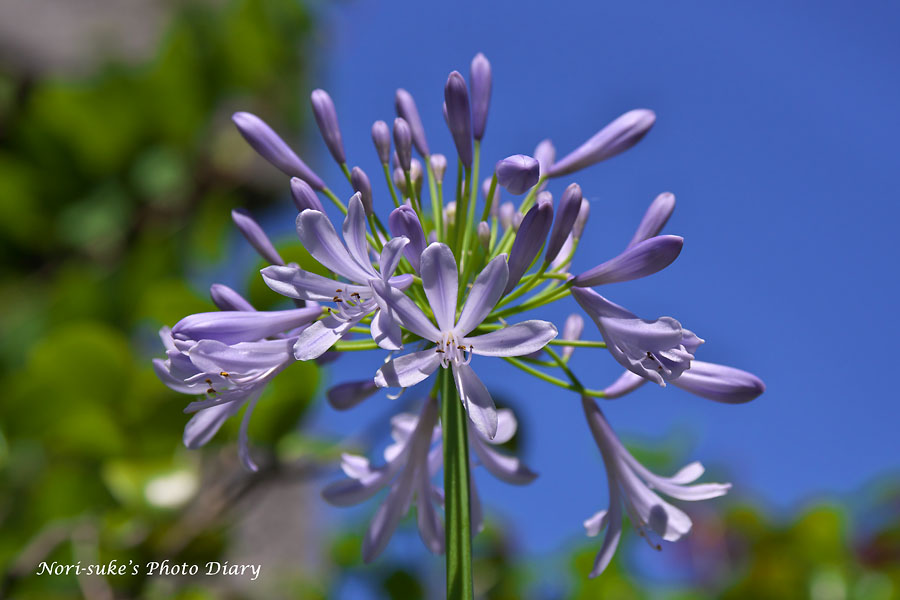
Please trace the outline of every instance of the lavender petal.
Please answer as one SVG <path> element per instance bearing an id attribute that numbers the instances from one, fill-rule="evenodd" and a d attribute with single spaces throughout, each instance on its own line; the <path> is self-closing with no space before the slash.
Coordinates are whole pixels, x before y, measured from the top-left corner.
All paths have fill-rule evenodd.
<path id="1" fill-rule="evenodd" d="M 516 286 L 535 258 L 546 240 L 553 218 L 553 207 L 551 202 L 541 201 L 529 210 L 521 222 L 509 255 L 509 279 L 504 293 L 508 293 Z"/>
<path id="2" fill-rule="evenodd" d="M 581 188 L 576 182 L 568 186 L 563 194 L 552 231 L 547 242 L 544 261 L 548 263 L 552 262 L 558 255 L 569 234 L 573 229 L 576 220 L 580 211 L 583 198 Z"/>
<path id="3" fill-rule="evenodd" d="M 527 155 L 518 154 L 502 159 L 496 164 L 495 169 L 499 184 L 512 194 L 517 195 L 523 194 L 537 183 L 540 175 L 540 168 L 537 160 Z"/>
<path id="4" fill-rule="evenodd" d="M 235 209 L 231 212 L 233 221 L 241 233 L 260 255 L 272 265 L 284 265 L 284 261 L 281 257 L 268 237 L 259 225 L 248 212 L 242 209 Z"/>
<path id="5" fill-rule="evenodd" d="M 301 178 L 314 188 L 320 190 L 325 188 L 325 184 L 262 119 L 248 112 L 238 112 L 233 114 L 232 119 L 241 134 L 256 152 L 287 175 Z"/>
<path id="6" fill-rule="evenodd" d="M 683 246 L 683 238 L 676 236 L 664 235 L 651 238 L 628 248 L 622 254 L 599 265 L 581 274 L 574 278 L 574 286 L 579 287 L 592 287 L 612 283 L 628 281 L 654 274 L 671 264 L 679 255 Z"/>

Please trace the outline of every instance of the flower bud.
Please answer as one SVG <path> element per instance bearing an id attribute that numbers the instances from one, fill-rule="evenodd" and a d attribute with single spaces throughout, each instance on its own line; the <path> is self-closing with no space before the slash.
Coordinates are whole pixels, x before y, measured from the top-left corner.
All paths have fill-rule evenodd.
<path id="1" fill-rule="evenodd" d="M 389 126 L 383 121 L 379 120 L 374 122 L 372 129 L 372 138 L 381 164 L 388 164 L 390 159 L 390 152 L 391 136 Z"/>
<path id="2" fill-rule="evenodd" d="M 572 173 L 614 156 L 630 148 L 643 138 L 655 122 L 655 112 L 644 109 L 636 109 L 622 115 L 601 130 L 581 146 L 553 165 L 547 173 L 548 177 L 558 177 Z"/>
<path id="3" fill-rule="evenodd" d="M 445 97 L 446 119 L 461 161 L 466 168 L 471 168 L 473 163 L 472 128 L 470 106 L 468 91 L 464 79 L 457 71 L 453 71 L 448 78 L 445 88 Z"/>
<path id="4" fill-rule="evenodd" d="M 356 166 L 351 170 L 351 185 L 355 192 L 360 193 L 362 203 L 367 216 L 373 214 L 373 197 L 371 184 L 369 179 L 364 171 L 360 167 Z"/>
<path id="5" fill-rule="evenodd" d="M 514 195 L 520 195 L 535 185 L 539 178 L 540 167 L 538 161 L 529 156 L 518 154 L 501 160 L 496 164 L 495 169 L 498 179 L 498 183 Z"/>
<path id="6" fill-rule="evenodd" d="M 535 258 L 546 240 L 553 217 L 553 207 L 551 202 L 541 201 L 529 210 L 522 220 L 511 249 L 508 260 L 509 276 L 504 294 L 508 293 L 516 286 Z"/>
<path id="7" fill-rule="evenodd" d="M 221 311 L 255 311 L 256 309 L 236 291 L 226 285 L 216 283 L 211 286 L 210 291 L 210 295 L 213 302 Z"/>
<path id="8" fill-rule="evenodd" d="M 329 389 L 326 395 L 330 405 L 337 410 L 347 410 L 354 407 L 377 392 L 378 388 L 372 379 L 366 379 L 368 380 L 348 382 L 337 385 Z"/>
<path id="9" fill-rule="evenodd" d="M 234 209 L 232 212 L 232 218 L 235 224 L 241 233 L 260 255 L 271 264 L 276 265 L 284 265 L 284 262 L 265 233 L 256 221 L 252 218 L 248 212 L 242 209 Z"/>
<path id="10" fill-rule="evenodd" d="M 486 221 L 481 221 L 477 227 L 477 233 L 478 239 L 483 249 L 488 252 L 490 248 L 491 230 L 489 225 Z"/>
<path id="11" fill-rule="evenodd" d="M 555 147 L 549 139 L 545 139 L 538 144 L 534 151 L 534 157 L 538 162 L 540 166 L 540 176 L 546 176 L 554 162 L 556 153 Z"/>
<path id="12" fill-rule="evenodd" d="M 590 204 L 587 199 L 583 199 L 581 205 L 580 209 L 573 228 L 573 236 L 576 240 L 580 239 L 589 217 L 590 209 Z"/>
<path id="13" fill-rule="evenodd" d="M 490 216 L 496 216 L 499 214 L 500 198 L 500 185 L 495 186 L 493 196 L 488 198 L 490 191 L 491 184 L 493 177 L 483 179 L 481 190 L 485 201 L 490 207 Z"/>
<path id="14" fill-rule="evenodd" d="M 564 324 L 562 335 L 562 339 L 567 340 L 580 340 L 584 327 L 584 321 L 580 314 L 576 313 L 572 313 L 567 318 Z M 562 357 L 567 360 L 571 357 L 575 349 L 575 346 L 564 346 L 561 353 Z"/>
<path id="15" fill-rule="evenodd" d="M 292 198 L 299 212 L 308 209 L 324 212 L 324 209 L 314 190 L 306 182 L 299 178 L 295 177 L 290 181 Z"/>
<path id="16" fill-rule="evenodd" d="M 577 183 L 573 183 L 568 186 L 563 194 L 556 216 L 555 222 L 546 247 L 545 262 L 551 262 L 556 258 L 573 227 L 580 210 L 583 198 L 581 187 Z"/>
<path id="17" fill-rule="evenodd" d="M 402 118 L 397 117 L 394 121 L 393 137 L 398 160 L 401 168 L 405 171 L 409 171 L 412 155 L 412 134 L 408 123 Z"/>
<path id="18" fill-rule="evenodd" d="M 447 168 L 447 158 L 442 154 L 434 154 L 430 156 L 430 164 L 435 178 L 438 183 L 442 182 Z"/>
<path id="19" fill-rule="evenodd" d="M 508 201 L 501 204 L 498 211 L 499 220 L 501 225 L 504 229 L 508 229 L 513 226 L 514 215 L 516 214 L 516 209 L 512 202 Z"/>
<path id="20" fill-rule="evenodd" d="M 409 125 L 412 137 L 412 141 L 417 151 L 424 157 L 429 155 L 429 151 L 422 122 L 414 100 L 411 94 L 402 88 L 397 90 L 395 97 L 395 106 L 398 116 L 403 118 Z"/>
<path id="21" fill-rule="evenodd" d="M 474 140 L 482 140 L 485 131 L 491 94 L 492 81 L 491 66 L 484 54 L 478 53 L 472 61 L 470 68 L 470 74 L 472 109 L 472 127 Z"/>
<path id="22" fill-rule="evenodd" d="M 451 201 L 444 206 L 443 213 L 443 219 L 445 224 L 450 225 L 455 224 L 456 210 L 456 201 Z"/>
<path id="23" fill-rule="evenodd" d="M 678 256 L 683 246 L 683 238 L 676 236 L 666 235 L 652 238 L 639 243 L 627 249 L 618 256 L 603 263 L 581 274 L 574 278 L 574 286 L 579 287 L 592 287 L 605 284 L 628 281 L 650 275 L 659 271 L 671 264 Z"/>
<path id="24" fill-rule="evenodd" d="M 232 119 L 241 134 L 256 152 L 287 175 L 299 177 L 318 190 L 325 189 L 325 184 L 290 148 L 269 126 L 257 116 L 247 112 L 238 112 L 233 114 Z"/>
<path id="25" fill-rule="evenodd" d="M 317 89 L 312 92 L 310 97 L 314 116 L 327 147 L 338 164 L 344 164 L 346 160 L 335 107 L 330 95 L 322 89 Z"/>
<path id="26" fill-rule="evenodd" d="M 676 386 L 704 398 L 723 403 L 733 404 L 749 402 L 764 392 L 766 388 L 765 384 L 757 377 L 751 373 L 728 366 L 693 360 L 689 369 L 683 372 L 679 378 L 670 381 Z"/>
<path id="27" fill-rule="evenodd" d="M 410 240 L 403 250 L 406 257 L 415 270 L 419 271 L 421 253 L 426 249 L 426 242 L 422 226 L 415 212 L 411 207 L 404 205 L 393 210 L 389 215 L 388 224 L 392 236 L 396 237 L 405 236 Z"/>
<path id="28" fill-rule="evenodd" d="M 627 248 L 630 248 L 640 242 L 658 235 L 670 217 L 675 207 L 675 196 L 667 192 L 661 194 L 656 197 L 647 210 L 632 239 Z"/>

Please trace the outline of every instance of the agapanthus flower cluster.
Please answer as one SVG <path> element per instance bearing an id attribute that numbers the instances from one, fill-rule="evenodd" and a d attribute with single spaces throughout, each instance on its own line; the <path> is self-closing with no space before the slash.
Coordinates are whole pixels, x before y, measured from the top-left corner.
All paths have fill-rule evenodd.
<path id="1" fill-rule="evenodd" d="M 153 362 L 161 379 L 175 391 L 201 396 L 186 408 L 194 414 L 184 430 L 184 444 L 193 449 L 208 442 L 224 422 L 246 405 L 239 437 L 239 453 L 246 467 L 255 469 L 246 432 L 249 416 L 269 381 L 295 361 L 328 361 L 349 350 L 382 353 L 382 367 L 331 387 L 326 394 L 332 407 L 345 411 L 389 387 L 393 396 L 410 388 L 421 389 L 424 399 L 417 414 L 400 413 L 391 420 L 392 444 L 384 451 L 384 463 L 375 467 L 364 457 L 345 453 L 340 464 L 346 477 L 325 487 L 325 500 L 339 506 L 358 504 L 387 489 L 363 542 L 364 560 L 373 560 L 387 545 L 400 520 L 415 504 L 419 531 L 427 548 L 436 554 L 445 551 L 444 490 L 434 482 L 451 452 L 440 422 L 448 402 L 460 402 L 468 418 L 468 462 L 511 484 L 527 484 L 537 476 L 518 459 L 493 448 L 513 438 L 517 421 L 509 409 L 497 409 L 490 392 L 477 373 L 493 356 L 548 384 L 571 391 L 573 401 L 582 401 L 587 427 L 606 466 L 609 506 L 583 522 L 590 536 L 607 531 L 591 576 L 597 576 L 609 564 L 620 538 L 625 515 L 649 543 L 678 540 L 692 528 L 689 516 L 664 498 L 694 502 L 726 494 L 730 484 L 692 483 L 704 473 L 701 464 L 693 462 L 671 477 L 658 476 L 641 465 L 620 442 L 595 400 L 620 398 L 649 381 L 665 388 L 668 383 L 720 403 L 744 403 L 764 392 L 764 383 L 747 371 L 694 359 L 704 341 L 673 317 L 642 318 L 598 293 L 600 287 L 652 275 L 670 265 L 681 253 L 683 238 L 661 233 L 676 205 L 672 193 L 663 193 L 653 200 L 628 245 L 617 255 L 577 274 L 571 269 L 589 217 L 590 205 L 571 175 L 633 147 L 653 126 L 656 114 L 646 109 L 631 110 L 615 119 L 580 146 L 558 160 L 551 140 L 541 140 L 531 155 L 519 154 L 500 159 L 481 181 L 481 142 L 486 130 L 492 87 L 491 63 L 481 53 L 472 61 L 469 82 L 456 70 L 447 77 L 442 111 L 458 156 L 456 177 L 445 177 L 452 160 L 431 151 L 415 99 L 404 89 L 395 92 L 396 119 L 375 122 L 370 130 L 386 193 L 376 197 L 372 179 L 361 167 L 348 164 L 335 106 L 327 91 L 316 89 L 311 96 L 312 112 L 328 150 L 347 178 L 347 193 L 334 192 L 261 118 L 241 111 L 232 118 L 240 133 L 263 158 L 291 178 L 284 183 L 297 209 L 296 230 L 303 247 L 330 274 L 326 277 L 285 262 L 256 221 L 246 211 L 233 211 L 235 226 L 268 264 L 260 273 L 267 286 L 294 304 L 283 311 L 258 311 L 228 286 L 214 285 L 210 293 L 220 311 L 191 315 L 161 332 L 167 358 Z M 598 385 L 575 374 L 568 363 L 575 351 L 609 354 L 625 371 L 612 383 Z M 558 327 L 549 321 L 523 318 L 528 311 L 571 297 L 596 326 L 600 339 L 585 339 L 585 318 L 573 312 Z M 481 529 L 481 504 L 473 481 L 469 486 L 472 534 Z M 323 204 L 323 197 L 343 214 L 339 232 Z M 547 186 L 561 180 L 566 185 L 557 203 Z M 503 193 L 524 198 L 502 200 Z"/>

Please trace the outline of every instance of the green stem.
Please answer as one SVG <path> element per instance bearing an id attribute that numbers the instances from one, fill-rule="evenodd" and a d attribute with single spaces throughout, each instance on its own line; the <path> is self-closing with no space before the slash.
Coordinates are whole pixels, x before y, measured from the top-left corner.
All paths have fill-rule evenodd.
<path id="1" fill-rule="evenodd" d="M 449 370 L 443 368 L 440 372 L 444 463 L 445 491 L 445 513 L 446 525 L 445 534 L 447 598 L 455 600 L 470 600 L 474 598 L 473 587 L 471 537 L 469 467 L 467 432 L 467 418 Z"/>
<path id="2" fill-rule="evenodd" d="M 434 229 L 436 233 L 437 241 L 443 241 L 442 204 L 442 200 L 438 194 L 437 187 L 433 170 L 431 164 L 430 156 L 424 156 L 423 159 L 425 163 L 431 199 L 432 214 Z M 427 223 L 422 223 L 423 227 L 427 227 Z"/>
<path id="3" fill-rule="evenodd" d="M 396 194 L 389 166 L 386 162 L 382 165 L 383 169 L 388 188 L 389 188 L 392 198 L 395 207 L 399 207 L 400 203 Z"/>
<path id="4" fill-rule="evenodd" d="M 573 340 L 555 339 L 548 342 L 548 345 L 553 345 L 577 347 L 602 348 L 606 348 L 607 346 L 606 342 L 601 342 L 586 340 Z"/>
<path id="5" fill-rule="evenodd" d="M 348 211 L 346 206 L 330 189 L 326 187 L 321 190 L 339 209 L 345 216 Z"/>

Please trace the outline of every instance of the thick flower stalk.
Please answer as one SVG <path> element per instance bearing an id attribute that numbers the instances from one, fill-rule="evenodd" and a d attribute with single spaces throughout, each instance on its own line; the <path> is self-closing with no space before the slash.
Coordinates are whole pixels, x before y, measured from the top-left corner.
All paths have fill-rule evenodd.
<path id="1" fill-rule="evenodd" d="M 388 547 L 390 536 L 414 503 L 420 532 L 428 550 L 446 553 L 448 598 L 472 598 L 471 536 L 478 532 L 484 514 L 470 472 L 476 464 L 507 483 L 526 484 L 536 476 L 520 461 L 493 448 L 513 436 L 517 424 L 508 409 L 497 408 L 487 384 L 476 373 L 485 357 L 501 358 L 493 364 L 571 392 L 572 401 L 582 400 L 585 418 L 606 465 L 610 507 L 585 522 L 590 535 L 608 530 L 591 576 L 599 574 L 612 558 L 627 516 L 639 534 L 674 541 L 690 531 L 690 519 L 661 496 L 693 501 L 725 494 L 728 484 L 688 485 L 703 472 L 695 462 L 670 478 L 657 476 L 640 465 L 620 443 L 594 400 L 622 398 L 649 381 L 729 405 L 749 402 L 766 390 L 762 381 L 747 371 L 697 359 L 702 340 L 670 316 L 644 320 L 606 297 L 608 285 L 650 276 L 670 266 L 680 254 L 685 239 L 661 233 L 674 211 L 676 197 L 667 191 L 654 199 L 623 252 L 601 263 L 577 253 L 591 213 L 590 192 L 572 180 L 556 181 L 628 150 L 649 133 L 656 114 L 643 108 L 624 113 L 560 160 L 551 140 L 543 139 L 532 152 L 485 162 L 487 173 L 482 173 L 481 143 L 486 131 L 493 83 L 491 63 L 480 53 L 471 63 L 469 81 L 457 70 L 448 75 L 442 104 L 420 107 L 406 89 L 395 91 L 396 117 L 376 121 L 370 130 L 375 151 L 368 163 L 346 155 L 335 103 L 325 90 L 311 94 L 312 112 L 325 144 L 321 155 L 335 159 L 346 177 L 345 192 L 335 193 L 260 117 L 242 112 L 232 116 L 241 134 L 262 157 L 286 174 L 285 189 L 296 208 L 296 235 L 320 268 L 309 270 L 288 263 L 249 212 L 233 211 L 234 224 L 264 261 L 262 279 L 285 303 L 284 311 L 257 311 L 234 290 L 218 284 L 210 292 L 220 311 L 189 316 L 161 334 L 167 358 L 153 361 L 159 377 L 174 390 L 199 397 L 187 410 L 196 413 L 185 428 L 184 443 L 193 449 L 208 442 L 223 423 L 246 405 L 238 448 L 245 465 L 253 469 L 246 428 L 253 406 L 263 401 L 266 384 L 297 360 L 325 364 L 348 352 L 377 352 L 382 364 L 376 371 L 355 373 L 325 393 L 335 410 L 350 410 L 363 401 L 421 385 L 425 400 L 419 413 L 395 416 L 384 464 L 376 467 L 363 457 L 345 454 L 341 466 L 347 478 L 328 485 L 324 499 L 341 506 L 360 503 L 385 488 L 389 490 L 374 515 L 363 545 L 363 559 L 373 560 Z M 572 362 L 576 352 L 606 354 L 624 370 L 618 378 L 596 385 L 601 368 L 579 377 Z M 431 151 L 422 117 L 443 112 L 458 160 Z M 560 302 L 580 308 L 598 329 L 592 337 L 581 314 L 557 311 L 568 318 L 559 324 L 527 317 L 530 311 Z M 433 481 L 443 471 L 443 489 Z M 385 179 L 369 178 L 380 169 Z M 536 394 L 522 400 L 542 402 Z"/>

